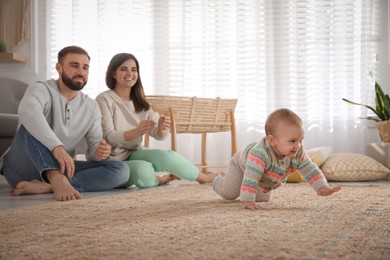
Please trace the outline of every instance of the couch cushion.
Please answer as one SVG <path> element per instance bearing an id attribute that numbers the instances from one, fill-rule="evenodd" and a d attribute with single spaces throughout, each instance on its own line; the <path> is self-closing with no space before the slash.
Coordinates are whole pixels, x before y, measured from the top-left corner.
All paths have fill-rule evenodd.
<path id="1" fill-rule="evenodd" d="M 17 114 L 18 108 L 19 103 L 23 96 L 26 89 L 28 85 L 27 83 L 14 79 L 4 77 L 0 77 L 0 113 L 11 114 Z"/>
<path id="2" fill-rule="evenodd" d="M 0 121 L 1 125 L 0 132 L 0 137 L 14 137 L 15 134 L 17 129 L 18 119 L 18 115 L 16 114 L 6 114 L 0 113 Z"/>

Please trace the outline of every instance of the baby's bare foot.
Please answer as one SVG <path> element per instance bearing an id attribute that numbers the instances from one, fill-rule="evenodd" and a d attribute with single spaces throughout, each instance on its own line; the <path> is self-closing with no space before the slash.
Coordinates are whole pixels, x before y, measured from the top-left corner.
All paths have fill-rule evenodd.
<path id="1" fill-rule="evenodd" d="M 163 185 L 168 184 L 171 180 L 171 174 L 167 173 L 165 174 L 161 174 L 156 176 L 158 180 L 159 184 L 159 185 Z"/>
<path id="2" fill-rule="evenodd" d="M 14 196 L 24 195 L 33 194 L 41 194 L 52 193 L 53 191 L 50 184 L 37 180 L 33 180 L 29 181 L 22 181 L 17 184 L 15 188 L 12 192 L 11 194 Z"/>
<path id="3" fill-rule="evenodd" d="M 81 199 L 82 198 L 80 193 L 75 189 L 73 187 L 69 182 L 65 175 L 62 174 L 58 172 L 52 171 L 48 172 L 47 176 L 51 184 L 53 190 L 54 196 L 54 198 L 58 201 L 64 201 Z"/>

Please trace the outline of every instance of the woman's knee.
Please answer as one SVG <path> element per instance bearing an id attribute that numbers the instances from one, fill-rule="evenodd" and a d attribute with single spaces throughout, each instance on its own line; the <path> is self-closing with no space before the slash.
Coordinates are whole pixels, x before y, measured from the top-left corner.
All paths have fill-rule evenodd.
<path id="1" fill-rule="evenodd" d="M 199 171 L 197 167 L 192 163 L 176 152 L 171 150 L 149 149 L 136 150 L 131 156 L 129 160 L 142 160 L 146 161 L 151 162 L 155 171 L 160 172 L 167 172 L 171 173 L 180 178 L 192 181 L 196 180 L 198 177 Z"/>
<path id="2" fill-rule="evenodd" d="M 125 161 L 129 167 L 130 171 L 130 177 L 128 183 L 129 186 L 134 184 L 135 185 L 139 188 L 145 188 L 154 187 L 158 185 L 158 180 L 155 174 L 155 171 L 151 163 L 147 162 L 148 161 L 136 160 L 128 160 L 130 161 Z"/>

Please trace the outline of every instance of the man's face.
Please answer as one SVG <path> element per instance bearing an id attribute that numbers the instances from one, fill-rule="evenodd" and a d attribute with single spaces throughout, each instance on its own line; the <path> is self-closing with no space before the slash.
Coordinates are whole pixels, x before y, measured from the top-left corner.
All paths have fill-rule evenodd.
<path id="1" fill-rule="evenodd" d="M 73 90 L 78 91 L 82 89 L 87 84 L 89 71 L 89 60 L 86 55 L 73 53 L 68 53 L 64 58 L 61 64 L 57 64 L 57 70 L 62 81 L 67 87 Z"/>

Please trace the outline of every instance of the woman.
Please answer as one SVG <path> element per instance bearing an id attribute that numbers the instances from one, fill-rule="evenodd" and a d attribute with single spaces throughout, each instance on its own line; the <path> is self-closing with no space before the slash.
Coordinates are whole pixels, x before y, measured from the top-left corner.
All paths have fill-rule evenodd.
<path id="1" fill-rule="evenodd" d="M 109 89 L 97 96 L 96 101 L 98 102 L 102 115 L 103 136 L 112 147 L 111 158 L 125 161 L 130 166 L 130 178 L 126 185 L 127 186 L 135 185 L 140 188 L 145 188 L 165 184 L 175 177 L 187 180 L 196 181 L 200 183 L 211 183 L 216 174 L 205 174 L 201 172 L 190 162 L 176 152 L 154 149 L 146 149 L 142 147 L 143 136 L 147 133 L 157 140 L 163 140 L 168 136 L 170 123 L 170 118 L 153 111 L 145 96 L 139 72 L 139 64 L 136 58 L 132 54 L 126 53 L 119 53 L 112 58 L 108 66 L 106 74 L 106 83 Z M 163 172 L 168 172 L 168 174 L 160 174 Z"/>

